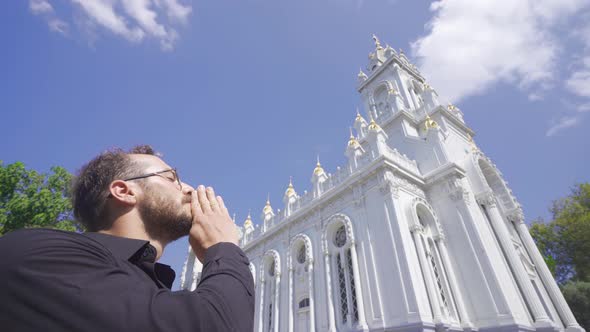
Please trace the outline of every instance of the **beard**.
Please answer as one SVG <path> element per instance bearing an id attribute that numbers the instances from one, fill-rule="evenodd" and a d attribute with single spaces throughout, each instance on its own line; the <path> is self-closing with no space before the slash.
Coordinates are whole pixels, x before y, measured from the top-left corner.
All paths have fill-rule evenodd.
<path id="1" fill-rule="evenodd" d="M 138 206 L 138 210 L 148 234 L 151 238 L 169 242 L 179 239 L 179 238 L 189 234 L 192 224 L 192 215 L 183 208 L 184 203 L 191 203 L 191 195 L 184 195 L 180 203 L 172 198 L 164 196 L 150 188 L 144 187 L 145 197 Z"/>

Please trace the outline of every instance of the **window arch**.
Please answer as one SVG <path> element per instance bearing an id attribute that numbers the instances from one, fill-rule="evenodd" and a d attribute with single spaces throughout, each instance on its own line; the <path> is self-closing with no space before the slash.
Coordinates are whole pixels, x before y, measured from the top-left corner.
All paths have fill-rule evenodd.
<path id="1" fill-rule="evenodd" d="M 430 206 L 422 199 L 416 199 L 414 206 L 414 216 L 416 220 L 416 229 L 420 230 L 417 236 L 413 237 L 419 255 L 422 254 L 426 256 L 419 260 L 423 274 L 424 282 L 430 287 L 429 296 L 433 314 L 439 313 L 444 318 L 455 321 L 459 320 L 458 312 L 452 290 L 449 283 L 447 271 L 450 267 L 446 266 L 441 254 L 438 241 L 445 237 L 442 230 Z"/>
<path id="2" fill-rule="evenodd" d="M 315 331 L 314 321 L 315 319 L 313 301 L 313 261 L 311 240 L 306 234 L 299 234 L 292 238 L 289 248 L 290 248 L 289 262 L 290 294 L 289 302 L 292 313 L 290 324 L 294 329 L 292 331 Z"/>
<path id="3" fill-rule="evenodd" d="M 261 314 L 259 323 L 262 327 L 262 331 L 278 331 L 279 305 L 279 287 L 281 271 L 279 253 L 275 250 L 269 250 L 264 256 L 261 271 L 262 292 L 261 305 Z"/>
<path id="4" fill-rule="evenodd" d="M 356 276 L 358 272 L 355 243 L 352 227 L 350 220 L 346 215 L 338 214 L 329 219 L 323 235 L 323 240 L 324 248 L 330 255 L 329 263 L 331 272 L 330 278 L 332 286 L 332 294 L 336 318 L 335 316 L 337 326 L 343 326 L 354 327 L 360 325 L 364 325 L 364 314 L 362 311 L 362 299 L 360 285 L 360 281 Z"/>

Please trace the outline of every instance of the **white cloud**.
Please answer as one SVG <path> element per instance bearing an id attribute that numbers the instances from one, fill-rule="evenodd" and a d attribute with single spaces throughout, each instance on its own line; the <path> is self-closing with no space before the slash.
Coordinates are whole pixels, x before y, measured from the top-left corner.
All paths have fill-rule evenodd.
<path id="1" fill-rule="evenodd" d="M 548 137 L 554 136 L 555 134 L 564 129 L 575 126 L 576 125 L 580 122 L 580 117 L 578 116 L 565 116 L 561 118 L 556 122 L 556 123 L 547 130 L 546 135 Z"/>
<path id="2" fill-rule="evenodd" d="M 48 20 L 48 25 L 50 29 L 50 30 L 61 33 L 62 34 L 67 35 L 69 27 L 69 25 L 65 22 L 59 19 L 55 18 Z"/>
<path id="3" fill-rule="evenodd" d="M 192 8 L 188 6 L 184 6 L 180 4 L 177 0 L 155 0 L 155 4 L 159 7 L 162 8 L 162 7 L 166 9 L 167 14 L 170 19 L 175 20 L 181 23 L 185 24 L 187 23 L 187 19 L 191 12 L 192 12 Z"/>
<path id="4" fill-rule="evenodd" d="M 133 43 L 138 43 L 150 38 L 158 40 L 163 50 L 172 50 L 179 36 L 173 25 L 177 23 L 186 24 L 189 16 L 192 11 L 192 7 L 183 5 L 177 0 L 69 0 L 83 15 L 75 15 L 73 19 L 83 34 L 93 36 L 93 40 L 97 36 L 96 31 L 88 31 L 92 29 L 102 28 Z M 69 28 L 68 23 L 55 15 L 54 9 L 49 0 L 29 0 L 29 6 L 32 13 L 37 15 L 44 14 L 51 30 L 66 34 Z"/>
<path id="5" fill-rule="evenodd" d="M 33 14 L 37 15 L 42 14 L 52 13 L 55 11 L 54 10 L 51 4 L 45 0 L 30 0 L 29 3 L 29 8 Z"/>
<path id="6" fill-rule="evenodd" d="M 429 32 L 412 43 L 413 53 L 418 57 L 420 69 L 432 86 L 436 88 L 441 96 L 455 102 L 467 97 L 483 92 L 499 82 L 508 82 L 524 89 L 542 90 L 555 78 L 556 59 L 561 47 L 560 41 L 551 29 L 566 20 L 590 2 L 585 0 L 530 0 L 524 1 L 502 0 L 442 0 L 432 3 L 433 17 L 426 26 Z"/>

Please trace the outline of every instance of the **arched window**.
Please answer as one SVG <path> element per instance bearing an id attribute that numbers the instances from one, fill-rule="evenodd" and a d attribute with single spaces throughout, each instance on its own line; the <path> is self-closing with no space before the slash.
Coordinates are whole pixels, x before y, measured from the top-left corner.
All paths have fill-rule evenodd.
<path id="1" fill-rule="evenodd" d="M 292 287 L 290 290 L 290 302 L 292 313 L 292 321 L 293 331 L 315 331 L 314 321 L 313 294 L 313 269 L 311 264 L 313 263 L 311 241 L 307 235 L 303 234 L 298 234 L 292 240 L 290 246 L 290 284 Z"/>
<path id="2" fill-rule="evenodd" d="M 349 242 L 347 237 L 347 233 L 344 225 L 340 225 L 333 234 L 332 241 L 334 248 L 333 262 L 335 275 L 337 300 L 339 311 L 340 323 L 345 324 L 349 323 L 352 325 L 358 323 L 358 307 L 357 298 L 350 247 L 348 246 Z"/>
<path id="3" fill-rule="evenodd" d="M 448 281 L 447 270 L 449 267 L 445 266 L 444 262 L 441 257 L 439 247 L 437 242 L 440 238 L 436 220 L 428 208 L 419 204 L 416 208 L 416 214 L 421 230 L 418 237 L 420 243 L 415 243 L 416 246 L 422 246 L 423 250 L 418 250 L 418 252 L 423 252 L 426 257 L 420 260 L 422 267 L 424 280 L 431 286 L 432 292 L 429 292 L 429 297 L 435 296 L 437 300 L 430 298 L 430 300 L 433 311 L 438 312 L 445 318 L 455 321 L 459 320 L 457 309 L 453 296 L 452 290 Z M 433 308 L 438 303 L 439 308 Z"/>
<path id="4" fill-rule="evenodd" d="M 264 256 L 263 262 L 261 266 L 261 287 L 260 319 L 259 323 L 262 328 L 262 331 L 278 331 L 279 288 L 280 276 L 280 262 L 278 253 L 274 250 L 269 250 Z"/>

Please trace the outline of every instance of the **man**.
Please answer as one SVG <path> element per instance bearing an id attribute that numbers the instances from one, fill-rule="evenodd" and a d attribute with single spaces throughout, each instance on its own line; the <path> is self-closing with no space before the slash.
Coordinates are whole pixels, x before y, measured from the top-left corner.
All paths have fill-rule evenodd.
<path id="1" fill-rule="evenodd" d="M 253 331 L 254 287 L 248 259 L 238 245 L 238 234 L 221 197 L 215 195 L 213 189 L 199 186 L 196 190 L 179 179 L 176 171 L 159 158 L 149 146 L 140 146 L 127 153 L 117 149 L 102 153 L 82 168 L 73 186 L 74 215 L 90 231 L 82 234 L 42 229 L 17 230 L 0 238 L 0 275 L 2 282 L 0 289 L 0 330 L 5 331 Z M 195 292 L 170 290 L 175 274 L 168 266 L 157 263 L 167 244 L 187 234 L 193 250 L 203 265 L 201 281 Z"/>

